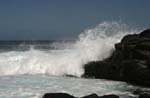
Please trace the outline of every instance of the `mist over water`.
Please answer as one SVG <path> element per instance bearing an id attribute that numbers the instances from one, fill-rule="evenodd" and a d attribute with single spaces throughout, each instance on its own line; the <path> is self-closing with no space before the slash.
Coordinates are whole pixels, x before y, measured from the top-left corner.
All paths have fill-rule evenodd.
<path id="1" fill-rule="evenodd" d="M 30 74 L 44 74 L 60 76 L 67 75 L 73 75 L 79 77 L 84 73 L 84 68 L 83 70 L 84 64 L 85 64 L 91 61 L 103 60 L 111 55 L 112 51 L 114 51 L 114 44 L 120 41 L 123 36 L 127 34 L 133 33 L 137 33 L 138 31 L 139 30 L 129 28 L 127 25 L 115 22 L 104 22 L 95 27 L 96 28 L 86 30 L 80 34 L 78 39 L 74 42 L 58 43 L 53 42 L 51 45 L 56 48 L 49 49 L 45 51 L 43 50 L 35 49 L 32 45 L 28 51 L 17 51 L 1 52 L 0 55 L 0 76 L 7 75 Z"/>

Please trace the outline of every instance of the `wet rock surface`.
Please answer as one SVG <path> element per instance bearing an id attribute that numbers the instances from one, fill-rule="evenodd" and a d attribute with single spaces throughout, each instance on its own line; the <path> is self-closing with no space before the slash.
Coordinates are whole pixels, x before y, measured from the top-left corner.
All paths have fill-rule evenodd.
<path id="1" fill-rule="evenodd" d="M 44 94 L 45 95 L 41 98 L 78 98 L 80 97 L 75 97 L 66 93 L 48 93 Z M 115 95 L 111 94 L 113 95 L 109 95 L 99 96 L 95 94 L 92 94 L 85 96 L 79 98 L 119 98 L 119 96 Z"/>
<path id="2" fill-rule="evenodd" d="M 133 34 L 127 35 L 122 39 L 120 43 L 116 43 L 115 46 L 115 50 L 112 54 L 111 57 L 108 58 L 103 61 L 90 62 L 84 66 L 85 72 L 83 76 L 83 77 L 90 78 L 108 79 L 115 80 L 124 81 L 128 82 L 133 83 L 144 86 L 150 86 L 150 29 L 148 29 L 138 34 Z"/>

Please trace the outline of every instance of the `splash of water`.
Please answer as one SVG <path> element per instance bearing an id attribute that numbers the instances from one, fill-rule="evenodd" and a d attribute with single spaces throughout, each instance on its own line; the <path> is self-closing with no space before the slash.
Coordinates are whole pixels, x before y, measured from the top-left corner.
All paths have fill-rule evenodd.
<path id="1" fill-rule="evenodd" d="M 73 43 L 69 44 L 64 48 L 59 49 L 55 50 L 49 50 L 48 52 L 37 50 L 36 50 L 32 48 L 28 51 L 20 52 L 15 51 L 0 53 L 0 75 L 6 75 L 27 74 L 42 74 L 57 75 L 61 76 L 62 75 L 73 75 L 79 77 L 84 73 L 84 69 L 83 68 L 84 64 L 89 63 L 87 62 L 93 61 L 102 60 L 110 56 L 112 52 L 114 49 L 114 44 L 120 41 L 121 38 L 126 34 L 132 33 L 136 33 L 137 31 L 138 30 L 133 30 L 128 28 L 127 25 L 118 23 L 116 22 L 103 22 L 96 27 L 92 29 L 85 30 L 84 32 L 80 34 L 78 39 Z"/>

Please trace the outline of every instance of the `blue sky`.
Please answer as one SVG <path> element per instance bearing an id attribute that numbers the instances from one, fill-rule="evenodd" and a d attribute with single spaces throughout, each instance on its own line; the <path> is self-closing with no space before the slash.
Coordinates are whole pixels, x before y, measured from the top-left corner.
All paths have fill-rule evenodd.
<path id="1" fill-rule="evenodd" d="M 104 21 L 121 21 L 128 24 L 143 27 L 145 28 L 150 27 L 150 0 L 0 0 L 0 40 L 18 40 L 23 39 L 21 40 L 36 39 L 62 39 L 66 40 L 67 39 L 71 39 L 77 37 L 79 33 L 80 33 L 85 30 L 84 29 L 95 26 L 100 23 Z"/>

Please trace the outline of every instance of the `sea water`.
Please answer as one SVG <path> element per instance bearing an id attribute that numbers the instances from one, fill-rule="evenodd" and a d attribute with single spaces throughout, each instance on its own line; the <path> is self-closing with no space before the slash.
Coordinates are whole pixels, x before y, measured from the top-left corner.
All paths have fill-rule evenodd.
<path id="1" fill-rule="evenodd" d="M 68 77 L 53 76 L 39 75 L 16 75 L 12 76 L 1 76 L 0 79 L 0 98 L 41 98 L 44 93 L 55 93 L 59 92 L 66 93 L 73 95 L 77 97 L 80 97 L 94 93 L 98 94 L 100 96 L 106 94 L 116 94 L 123 98 L 132 98 L 137 96 L 132 93 L 137 89 L 146 89 L 144 88 L 135 86 L 128 84 L 124 82 L 111 81 L 107 80 L 97 79 L 88 79 Z"/>
<path id="2" fill-rule="evenodd" d="M 138 88 L 143 88 L 138 87 L 122 82 L 111 81 L 107 80 L 95 79 L 84 79 L 80 77 L 84 74 L 84 65 L 91 61 L 103 60 L 111 55 L 114 50 L 114 44 L 120 41 L 123 36 L 129 34 L 140 32 L 136 29 L 131 29 L 126 25 L 115 22 L 107 23 L 109 22 L 104 22 L 92 29 L 88 29 L 81 33 L 77 39 L 69 41 L 54 41 L 48 40 L 40 41 L 42 40 L 26 41 L 0 41 L 0 98 L 40 98 L 43 94 L 47 92 L 51 93 L 58 92 L 65 92 L 73 95 L 79 97 L 93 93 L 100 95 L 109 94 L 115 94 L 126 97 L 131 97 L 136 96 L 131 93 Z M 68 75 L 74 76 L 77 78 L 65 77 Z"/>

